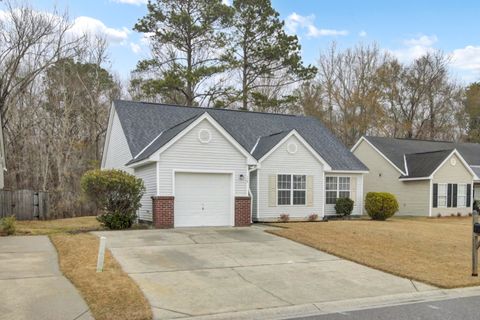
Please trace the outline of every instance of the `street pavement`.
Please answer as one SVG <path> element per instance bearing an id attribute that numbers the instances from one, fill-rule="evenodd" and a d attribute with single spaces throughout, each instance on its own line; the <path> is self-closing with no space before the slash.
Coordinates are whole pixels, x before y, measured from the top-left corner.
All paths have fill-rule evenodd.
<path id="1" fill-rule="evenodd" d="M 335 313 L 315 316 L 291 318 L 297 320 L 408 320 L 476 320 L 480 319 L 480 309 L 479 304 L 480 300 L 480 296 L 467 297 L 444 300 L 409 304 L 378 308 L 360 310 L 356 311 Z"/>

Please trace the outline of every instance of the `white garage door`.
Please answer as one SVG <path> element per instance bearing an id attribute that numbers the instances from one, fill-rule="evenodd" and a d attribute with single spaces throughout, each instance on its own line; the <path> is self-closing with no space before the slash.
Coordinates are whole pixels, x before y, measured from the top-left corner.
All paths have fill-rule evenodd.
<path id="1" fill-rule="evenodd" d="M 175 173 L 175 194 L 174 223 L 175 227 L 200 226 L 229 226 L 233 224 L 232 213 L 232 189 L 231 184 L 232 174 L 202 173 Z"/>

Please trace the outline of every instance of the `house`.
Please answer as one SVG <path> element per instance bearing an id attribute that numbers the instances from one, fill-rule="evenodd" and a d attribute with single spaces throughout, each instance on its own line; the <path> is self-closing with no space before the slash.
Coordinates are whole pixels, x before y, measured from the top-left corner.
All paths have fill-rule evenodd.
<path id="1" fill-rule="evenodd" d="M 448 215 L 460 213 L 464 215 L 472 212 L 472 190 L 477 189 L 475 196 L 480 198 L 480 185 L 475 185 L 480 175 L 480 144 L 470 143 L 456 143 L 450 142 L 364 136 L 350 150 L 371 170 L 364 177 L 364 192 L 383 191 L 393 193 L 398 198 L 400 215 L 416 215 L 427 216 Z"/>
<path id="2" fill-rule="evenodd" d="M 127 101 L 115 101 L 111 109 L 102 162 L 102 168 L 122 169 L 143 179 L 146 189 L 138 215 L 140 220 L 153 222 L 156 227 L 164 228 L 186 226 L 234 226 L 247 225 L 254 221 L 268 221 L 277 220 L 281 214 L 288 214 L 291 220 L 303 220 L 314 213 L 321 217 L 335 213 L 334 204 L 337 197 L 351 197 L 355 203 L 354 214 L 361 214 L 363 203 L 363 176 L 368 170 L 333 134 L 314 118 L 300 116 L 219 109 L 212 109 Z"/>

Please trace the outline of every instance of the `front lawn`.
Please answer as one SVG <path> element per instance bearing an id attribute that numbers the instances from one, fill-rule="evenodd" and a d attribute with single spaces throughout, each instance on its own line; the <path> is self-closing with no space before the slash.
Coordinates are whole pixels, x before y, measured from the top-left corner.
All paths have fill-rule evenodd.
<path id="1" fill-rule="evenodd" d="M 60 268 L 64 275 L 74 284 L 86 301 L 95 319 L 100 320 L 112 320 L 116 319 L 135 320 L 145 320 L 152 319 L 151 307 L 136 283 L 124 272 L 119 264 L 113 257 L 108 249 L 105 253 L 104 272 L 96 273 L 96 268 L 99 240 L 97 236 L 87 233 L 73 235 L 69 234 L 56 234 L 49 236 L 58 252 Z"/>
<path id="2" fill-rule="evenodd" d="M 272 233 L 307 245 L 343 258 L 393 274 L 427 283 L 440 287 L 449 288 L 480 285 L 480 278 L 471 276 L 471 218 L 443 217 L 445 218 L 397 218 L 387 221 L 355 220 L 349 221 L 335 221 L 312 223 L 296 223 L 278 224 L 286 228 L 268 230 Z"/>
<path id="3" fill-rule="evenodd" d="M 59 233 L 84 232 L 102 229 L 100 224 L 97 220 L 95 216 L 86 216 L 84 217 L 68 218 L 64 219 L 48 220 L 44 220 L 16 221 L 16 235 L 49 235 Z"/>

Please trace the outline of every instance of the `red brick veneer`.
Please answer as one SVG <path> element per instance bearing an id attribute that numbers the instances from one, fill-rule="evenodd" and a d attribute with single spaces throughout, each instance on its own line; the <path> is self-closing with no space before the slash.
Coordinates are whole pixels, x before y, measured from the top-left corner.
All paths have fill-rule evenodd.
<path id="1" fill-rule="evenodd" d="M 174 228 L 174 196 L 152 196 L 152 204 L 153 226 L 156 228 L 166 229 L 167 228 Z"/>
<path id="2" fill-rule="evenodd" d="M 251 198 L 249 197 L 235 197 L 235 226 L 239 227 L 244 226 L 249 226 L 251 223 Z"/>

